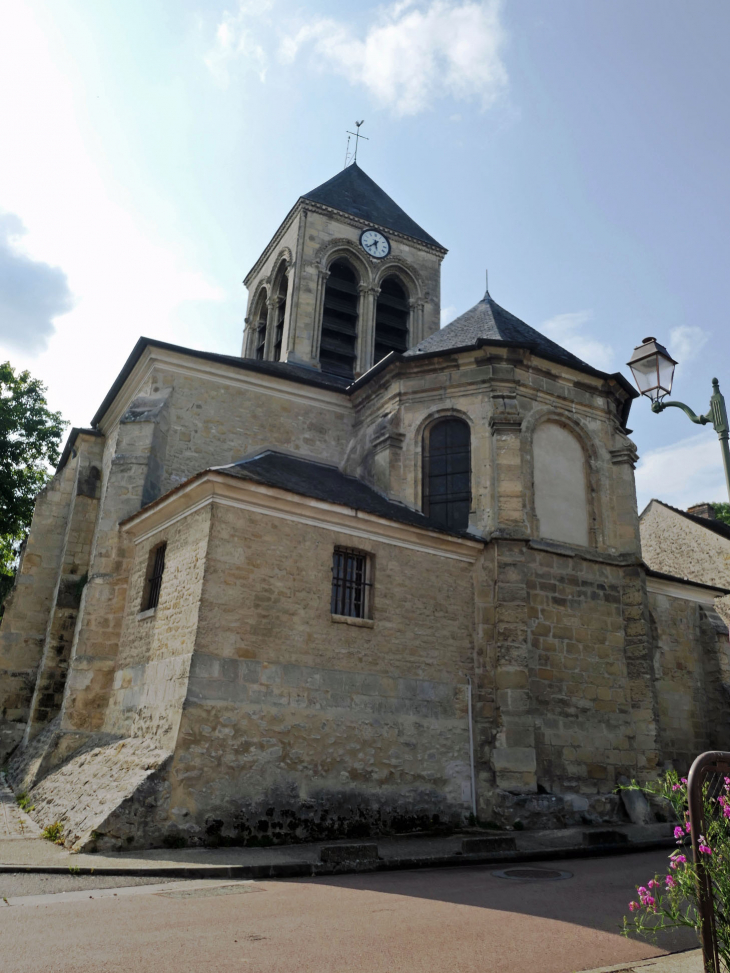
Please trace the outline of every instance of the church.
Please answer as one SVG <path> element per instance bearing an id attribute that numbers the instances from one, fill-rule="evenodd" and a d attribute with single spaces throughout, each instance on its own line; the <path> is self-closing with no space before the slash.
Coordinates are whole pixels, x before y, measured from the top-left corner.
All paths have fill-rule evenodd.
<path id="1" fill-rule="evenodd" d="M 39 823 L 62 822 L 68 848 L 128 849 L 162 845 L 263 844 L 456 828 L 475 821 L 506 827 L 551 827 L 622 820 L 619 778 L 653 779 L 667 765 L 683 769 L 703 749 L 730 749 L 728 632 L 714 605 L 728 589 L 651 570 L 642 559 L 628 413 L 637 394 L 621 374 L 604 374 L 500 307 L 489 293 L 445 328 L 440 328 L 440 268 L 447 251 L 354 163 L 296 202 L 245 279 L 249 300 L 240 356 L 205 352 L 141 337 L 89 425 L 72 429 L 54 477 L 38 497 L 32 527 L 0 630 L 0 757 L 16 790 L 29 790 Z"/>

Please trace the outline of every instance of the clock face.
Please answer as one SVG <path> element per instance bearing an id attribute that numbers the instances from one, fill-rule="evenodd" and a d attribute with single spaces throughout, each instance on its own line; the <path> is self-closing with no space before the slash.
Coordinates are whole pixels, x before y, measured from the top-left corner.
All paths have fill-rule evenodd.
<path id="1" fill-rule="evenodd" d="M 379 259 L 387 257 L 390 252 L 390 245 L 389 241 L 383 234 L 376 230 L 372 229 L 367 229 L 362 232 L 360 238 L 361 247 L 372 257 Z"/>

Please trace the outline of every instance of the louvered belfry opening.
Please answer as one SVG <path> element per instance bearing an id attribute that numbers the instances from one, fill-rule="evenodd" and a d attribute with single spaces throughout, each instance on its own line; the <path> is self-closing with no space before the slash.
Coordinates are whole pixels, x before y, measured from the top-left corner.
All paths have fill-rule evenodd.
<path id="1" fill-rule="evenodd" d="M 424 512 L 432 519 L 448 529 L 467 529 L 471 502 L 470 477 L 470 430 L 467 423 L 457 418 L 447 418 L 437 422 L 428 429 L 424 438 Z"/>
<path id="2" fill-rule="evenodd" d="M 397 278 L 391 275 L 382 282 L 376 306 L 374 365 L 392 351 L 401 353 L 407 350 L 408 346 L 409 307 L 407 293 Z"/>
<path id="3" fill-rule="evenodd" d="M 356 354 L 358 311 L 358 279 L 353 269 L 342 259 L 331 264 L 325 289 L 320 348 L 320 364 L 323 371 L 350 378 L 354 377 Z"/>
<path id="4" fill-rule="evenodd" d="M 282 274 L 278 292 L 279 303 L 276 309 L 274 340 L 272 355 L 274 361 L 280 361 L 282 357 L 282 348 L 288 289 L 288 279 L 286 274 Z"/>
<path id="5" fill-rule="evenodd" d="M 258 360 L 263 360 L 265 356 L 265 352 L 267 321 L 267 307 L 266 296 L 264 292 L 259 301 L 255 317 L 255 342 L 254 357 Z"/>

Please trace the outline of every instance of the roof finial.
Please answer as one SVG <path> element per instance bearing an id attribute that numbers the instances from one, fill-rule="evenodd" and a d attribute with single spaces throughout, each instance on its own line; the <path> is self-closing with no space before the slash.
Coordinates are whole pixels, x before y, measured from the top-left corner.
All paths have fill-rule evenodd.
<path id="1" fill-rule="evenodd" d="M 485 292 L 485 300 L 489 298 L 490 297 L 489 290 L 488 273 L 488 269 L 486 269 L 485 272 L 486 291 Z"/>
<path id="2" fill-rule="evenodd" d="M 354 133 L 347 131 L 348 136 L 352 136 L 356 138 L 354 152 L 350 161 L 356 163 L 358 150 L 359 140 L 362 139 L 369 140 L 369 138 L 361 135 L 359 131 L 360 126 L 364 123 L 364 120 L 355 122 L 356 128 L 356 132 Z M 343 168 L 347 167 L 350 153 L 349 152 L 350 138 L 348 137 L 347 150 L 346 149 L 345 165 Z"/>

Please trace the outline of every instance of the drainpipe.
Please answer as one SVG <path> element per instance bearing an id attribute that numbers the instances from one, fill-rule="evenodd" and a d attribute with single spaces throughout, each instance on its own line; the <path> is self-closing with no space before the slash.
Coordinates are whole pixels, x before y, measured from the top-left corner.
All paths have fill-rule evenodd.
<path id="1" fill-rule="evenodd" d="M 467 684 L 468 718 L 471 783 L 472 811 L 476 824 L 477 814 L 476 787 L 474 756 L 473 722 L 472 713 L 472 684 L 470 675 L 466 674 Z"/>

